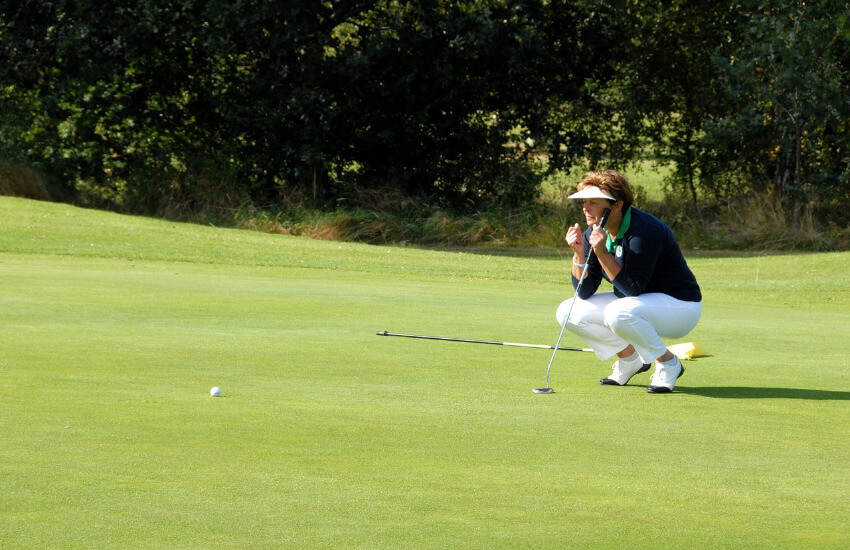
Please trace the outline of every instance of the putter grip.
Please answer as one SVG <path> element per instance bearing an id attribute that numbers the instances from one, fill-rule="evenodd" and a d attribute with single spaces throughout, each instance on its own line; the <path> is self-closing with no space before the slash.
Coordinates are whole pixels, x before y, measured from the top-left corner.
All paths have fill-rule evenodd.
<path id="1" fill-rule="evenodd" d="M 599 224 L 600 229 L 605 227 L 606 224 L 611 212 L 611 208 L 606 208 L 604 211 Z"/>
<path id="2" fill-rule="evenodd" d="M 604 228 L 607 222 L 611 212 L 611 208 L 606 208 L 603 212 L 602 216 L 600 220 L 599 227 L 600 229 Z M 591 246 L 587 258 L 585 261 L 585 266 L 588 265 L 590 259 L 593 255 L 593 250 Z M 584 275 L 581 280 L 583 282 Z M 585 271 L 587 268 L 585 267 Z"/>

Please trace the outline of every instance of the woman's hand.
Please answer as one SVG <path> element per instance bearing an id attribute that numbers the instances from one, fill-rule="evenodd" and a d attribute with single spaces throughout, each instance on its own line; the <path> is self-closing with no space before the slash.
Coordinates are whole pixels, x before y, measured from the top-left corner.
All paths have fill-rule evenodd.
<path id="1" fill-rule="evenodd" d="M 599 225 L 594 225 L 593 230 L 589 238 L 589 243 L 594 252 L 597 257 L 602 253 L 607 251 L 606 245 L 607 235 Z"/>
<path id="2" fill-rule="evenodd" d="M 582 231 L 577 223 L 573 226 L 569 227 L 565 239 L 567 243 L 574 251 L 579 258 L 584 258 L 584 244 Z"/>

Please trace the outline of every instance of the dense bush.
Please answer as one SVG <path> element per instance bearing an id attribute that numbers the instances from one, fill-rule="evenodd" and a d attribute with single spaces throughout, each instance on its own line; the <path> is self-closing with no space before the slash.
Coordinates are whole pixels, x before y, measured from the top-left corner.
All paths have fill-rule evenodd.
<path id="1" fill-rule="evenodd" d="M 539 0 L 310 0 L 115 0 L 54 0 L 0 3 L 0 162 L 39 170 L 53 195 L 85 204 L 158 214 L 210 208 L 296 206 L 332 210 L 363 207 L 403 211 L 412 204 L 471 213 L 495 207 L 514 209 L 532 204 L 546 175 L 578 165 L 619 167 L 649 155 L 673 165 L 669 185 L 689 197 L 688 213 L 718 215 L 755 197 L 766 201 L 796 231 L 811 231 L 818 220 L 846 226 L 850 197 L 850 103 L 850 23 L 844 2 L 695 1 Z"/>

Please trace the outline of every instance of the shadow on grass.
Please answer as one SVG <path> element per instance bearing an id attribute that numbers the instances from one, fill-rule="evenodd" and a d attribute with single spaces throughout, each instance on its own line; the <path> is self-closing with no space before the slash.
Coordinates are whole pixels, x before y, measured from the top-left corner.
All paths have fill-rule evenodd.
<path id="1" fill-rule="evenodd" d="M 729 387 L 677 387 L 676 390 L 682 393 L 714 398 L 737 399 L 792 399 L 815 400 L 850 400 L 850 392 L 846 391 L 817 390 L 788 388 Z"/>

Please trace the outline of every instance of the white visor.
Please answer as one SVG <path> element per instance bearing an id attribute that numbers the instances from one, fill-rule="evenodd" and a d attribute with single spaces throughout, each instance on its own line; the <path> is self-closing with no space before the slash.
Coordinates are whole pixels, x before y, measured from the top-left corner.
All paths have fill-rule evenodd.
<path id="1" fill-rule="evenodd" d="M 578 199 L 601 198 L 612 200 L 616 200 L 614 197 L 607 193 L 597 186 L 588 186 L 569 196 L 568 199 Z"/>

